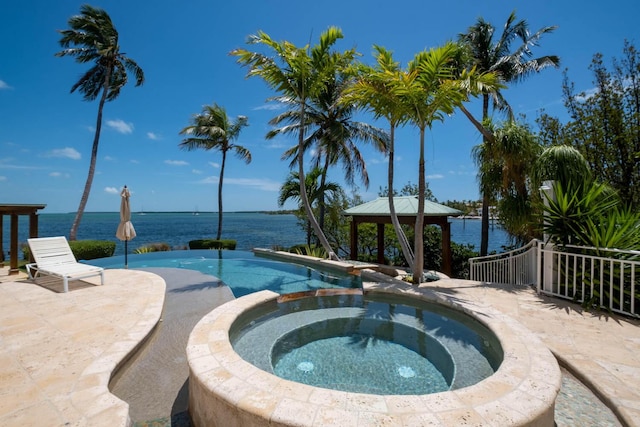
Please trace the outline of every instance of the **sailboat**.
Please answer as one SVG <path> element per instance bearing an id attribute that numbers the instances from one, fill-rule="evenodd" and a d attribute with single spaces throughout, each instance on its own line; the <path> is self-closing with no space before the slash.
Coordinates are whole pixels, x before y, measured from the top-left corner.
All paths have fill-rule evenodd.
<path id="1" fill-rule="evenodd" d="M 199 214 L 199 212 L 197 206 L 196 207 L 193 213 L 194 216 L 198 216 Z"/>
<path id="2" fill-rule="evenodd" d="M 139 215 L 146 215 L 145 211 L 144 213 L 144 209 L 143 206 L 138 214 Z"/>

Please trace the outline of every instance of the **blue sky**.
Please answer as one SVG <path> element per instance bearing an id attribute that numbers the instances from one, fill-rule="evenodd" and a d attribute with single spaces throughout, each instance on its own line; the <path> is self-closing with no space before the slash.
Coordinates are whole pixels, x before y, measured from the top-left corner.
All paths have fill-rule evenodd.
<path id="1" fill-rule="evenodd" d="M 233 48 L 244 47 L 247 36 L 261 29 L 277 40 L 288 40 L 298 45 L 317 41 L 319 34 L 331 25 L 340 27 L 346 37 L 337 45 L 342 50 L 356 46 L 364 61 L 371 61 L 373 44 L 386 46 L 404 66 L 418 51 L 443 44 L 475 23 L 479 16 L 501 28 L 512 9 L 534 29 L 555 24 L 559 29 L 543 38 L 535 55 L 555 54 L 561 56 L 561 69 L 549 69 L 503 92 L 517 114 L 524 113 L 532 124 L 542 107 L 550 114 L 566 119 L 561 97 L 562 69 L 567 68 L 578 92 L 593 87 L 588 67 L 595 52 L 603 53 L 606 64 L 621 56 L 624 38 L 640 43 L 636 0 L 610 2 L 541 0 L 534 1 L 460 0 L 448 2 L 409 0 L 398 3 L 377 0 L 271 1 L 246 0 L 241 2 L 146 0 L 93 1 L 92 5 L 106 9 L 120 34 L 121 49 L 144 69 L 146 81 L 142 87 L 126 86 L 116 100 L 106 104 L 95 178 L 86 211 L 118 211 L 120 190 L 125 183 L 131 190 L 133 211 L 216 210 L 220 153 L 178 150 L 179 132 L 205 104 L 217 103 L 225 107 L 230 116 L 247 115 L 250 123 L 237 142 L 251 150 L 253 161 L 249 166 L 231 156 L 224 175 L 224 211 L 277 210 L 278 189 L 289 173 L 288 163 L 280 160 L 281 154 L 296 141 L 288 138 L 265 141 L 269 119 L 278 113 L 264 102 L 274 94 L 257 78 L 245 79 L 246 71 L 228 54 Z M 69 94 L 70 88 L 87 68 L 70 58 L 53 57 L 60 50 L 58 32 L 85 2 L 65 0 L 4 0 L 0 24 L 0 203 L 44 203 L 47 213 L 76 211 L 86 178 L 98 103 L 84 101 L 79 93 Z M 461 112 L 433 127 L 426 140 L 428 186 L 439 200 L 479 198 L 471 149 L 481 141 L 478 134 Z M 397 134 L 396 186 L 417 182 L 418 132 L 408 126 Z M 362 146 L 371 182 L 368 190 L 361 185 L 357 190 L 367 201 L 376 197 L 380 187 L 386 185 L 387 164 L 381 154 Z M 329 178 L 342 184 L 342 171 L 336 167 Z M 474 102 L 467 106 L 475 114 L 480 115 L 480 103 Z M 368 115 L 361 115 L 362 121 L 372 121 Z"/>

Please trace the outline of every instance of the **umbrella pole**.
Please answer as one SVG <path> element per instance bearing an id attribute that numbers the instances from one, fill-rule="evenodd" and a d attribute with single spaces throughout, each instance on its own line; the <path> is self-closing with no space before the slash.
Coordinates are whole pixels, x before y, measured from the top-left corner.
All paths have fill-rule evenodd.
<path id="1" fill-rule="evenodd" d="M 125 269 L 128 269 L 128 262 L 127 258 L 128 254 L 127 246 L 128 244 L 128 240 L 125 240 Z"/>

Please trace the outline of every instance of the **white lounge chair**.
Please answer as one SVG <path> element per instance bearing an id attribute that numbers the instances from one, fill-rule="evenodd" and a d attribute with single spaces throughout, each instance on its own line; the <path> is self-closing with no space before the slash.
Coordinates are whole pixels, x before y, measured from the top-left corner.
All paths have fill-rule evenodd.
<path id="1" fill-rule="evenodd" d="M 63 284 L 64 292 L 68 292 L 68 282 L 71 280 L 77 280 L 99 275 L 101 276 L 101 284 L 104 285 L 104 268 L 78 263 L 65 237 L 58 237 L 32 238 L 27 240 L 35 263 L 27 264 L 27 270 L 30 278 L 34 280 L 41 275 L 48 275 L 58 277 L 63 280 Z"/>

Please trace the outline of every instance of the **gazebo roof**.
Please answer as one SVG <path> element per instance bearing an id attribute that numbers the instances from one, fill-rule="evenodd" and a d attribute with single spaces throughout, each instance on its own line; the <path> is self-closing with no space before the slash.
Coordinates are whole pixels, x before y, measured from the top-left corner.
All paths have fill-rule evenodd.
<path id="1" fill-rule="evenodd" d="M 390 216 L 388 197 L 379 197 L 369 202 L 347 209 L 344 213 L 349 216 Z M 418 200 L 417 196 L 399 196 L 394 198 L 394 205 L 397 216 L 416 216 L 418 209 Z M 427 200 L 425 199 L 424 216 L 438 217 L 449 216 L 458 216 L 464 213 L 456 209 Z"/>

